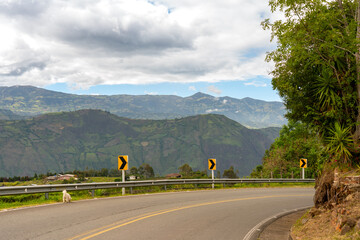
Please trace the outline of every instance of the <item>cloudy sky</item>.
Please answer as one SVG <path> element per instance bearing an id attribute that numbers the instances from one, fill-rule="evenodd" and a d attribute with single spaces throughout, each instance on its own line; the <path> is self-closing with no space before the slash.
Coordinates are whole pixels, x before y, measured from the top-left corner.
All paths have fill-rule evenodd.
<path id="1" fill-rule="evenodd" d="M 80 94 L 173 94 L 183 96 L 189 96 L 199 91 L 216 96 L 229 96 L 238 98 L 249 97 L 271 101 L 280 99 L 276 92 L 272 90 L 270 72 L 273 65 L 264 61 L 266 53 L 275 48 L 274 43 L 270 43 L 270 32 L 263 30 L 260 24 L 265 18 L 272 18 L 267 0 L 156 0 L 150 1 L 138 0 L 3 0 L 0 3 L 0 86 L 30 85 L 58 91 Z"/>

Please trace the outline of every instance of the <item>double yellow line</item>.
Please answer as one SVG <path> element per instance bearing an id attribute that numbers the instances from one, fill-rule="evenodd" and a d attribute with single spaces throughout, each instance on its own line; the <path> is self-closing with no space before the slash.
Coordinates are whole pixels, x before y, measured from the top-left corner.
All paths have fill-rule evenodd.
<path id="1" fill-rule="evenodd" d="M 131 218 L 126 219 L 97 229 L 92 230 L 76 236 L 67 240 L 73 240 L 77 239 L 86 240 L 97 236 L 102 234 L 122 227 L 142 220 L 161 215 L 169 213 L 186 209 L 217 204 L 248 200 L 262 199 L 269 198 L 294 197 L 313 196 L 309 194 L 305 194 L 301 195 L 288 195 L 266 196 L 258 197 L 242 198 L 226 200 L 210 202 L 203 203 L 191 205 L 165 210 L 158 211 L 145 214 Z"/>

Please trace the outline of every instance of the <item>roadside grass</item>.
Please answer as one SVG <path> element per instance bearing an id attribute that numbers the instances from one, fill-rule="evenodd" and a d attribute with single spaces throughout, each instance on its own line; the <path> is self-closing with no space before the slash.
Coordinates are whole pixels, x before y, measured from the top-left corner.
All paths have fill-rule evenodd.
<path id="1" fill-rule="evenodd" d="M 0 210 L 39 205 L 57 203 L 62 202 L 62 192 L 56 192 L 54 193 L 49 193 L 49 197 L 47 200 L 44 193 L 34 194 L 28 194 L 5 196 L 0 197 Z M 164 186 L 156 186 L 140 187 L 126 188 L 126 195 L 134 195 L 155 193 L 185 191 L 208 190 L 212 190 L 211 184 L 197 184 L 196 186 L 193 184 L 183 184 L 181 185 L 166 185 L 166 191 Z M 215 184 L 215 189 L 260 188 L 298 187 L 314 187 L 314 183 L 239 183 L 237 184 Z M 94 190 L 94 197 L 92 196 L 92 192 L 87 190 L 75 191 L 68 191 L 71 195 L 72 201 L 75 201 L 89 199 L 111 197 L 122 196 L 122 188 L 115 188 L 113 189 L 100 189 Z M 115 178 L 91 178 L 90 182 L 110 182 L 115 181 Z M 23 183 L 11 184 L 12 185 L 3 184 L 6 186 L 21 186 L 25 185 L 36 184 L 27 182 L 26 184 L 22 182 Z"/>

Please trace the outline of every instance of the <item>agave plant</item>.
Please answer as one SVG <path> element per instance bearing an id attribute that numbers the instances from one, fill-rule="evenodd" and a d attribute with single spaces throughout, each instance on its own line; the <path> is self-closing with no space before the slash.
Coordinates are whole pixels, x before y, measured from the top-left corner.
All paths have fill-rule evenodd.
<path id="1" fill-rule="evenodd" d="M 338 158 L 344 162 L 348 162 L 349 160 L 352 156 L 351 151 L 352 146 L 353 148 L 353 140 L 351 136 L 351 128 L 349 127 L 343 127 L 339 122 L 335 122 L 334 127 L 329 129 L 328 130 L 329 136 L 325 139 L 326 145 L 327 143 L 327 148 L 328 152 Z"/>
<path id="2" fill-rule="evenodd" d="M 336 80 L 329 72 L 323 71 L 322 76 L 323 77 L 319 76 L 316 80 L 314 86 L 315 93 L 319 100 L 320 104 L 322 110 L 328 110 L 333 108 L 336 107 L 336 99 L 337 93 L 336 95 L 337 88 L 337 84 Z"/>

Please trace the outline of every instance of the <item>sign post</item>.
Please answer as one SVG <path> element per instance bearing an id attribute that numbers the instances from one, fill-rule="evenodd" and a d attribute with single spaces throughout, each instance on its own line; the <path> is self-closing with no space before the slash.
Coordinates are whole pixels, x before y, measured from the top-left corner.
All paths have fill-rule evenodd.
<path id="1" fill-rule="evenodd" d="M 212 171 L 212 189 L 214 189 L 214 170 L 216 170 L 216 159 L 208 159 L 208 169 Z"/>
<path id="2" fill-rule="evenodd" d="M 122 170 L 122 182 L 125 183 L 125 170 Z M 123 186 L 122 191 L 122 195 L 125 195 L 125 189 Z"/>
<path id="3" fill-rule="evenodd" d="M 128 156 L 126 155 L 119 155 L 118 158 L 118 170 L 122 170 L 122 181 L 124 184 L 125 180 L 125 170 L 128 170 Z M 123 186 L 122 191 L 122 195 L 125 195 L 125 189 Z"/>
<path id="4" fill-rule="evenodd" d="M 300 168 L 302 168 L 302 179 L 305 179 L 305 168 L 307 168 L 307 159 L 301 158 L 300 161 Z"/>

